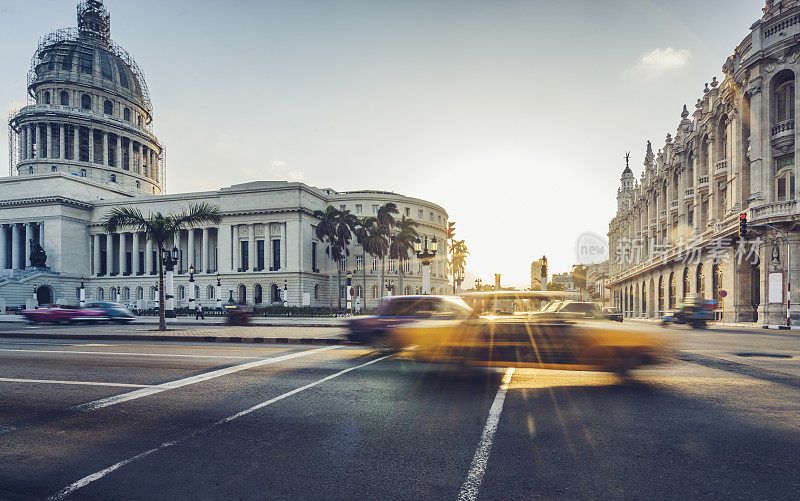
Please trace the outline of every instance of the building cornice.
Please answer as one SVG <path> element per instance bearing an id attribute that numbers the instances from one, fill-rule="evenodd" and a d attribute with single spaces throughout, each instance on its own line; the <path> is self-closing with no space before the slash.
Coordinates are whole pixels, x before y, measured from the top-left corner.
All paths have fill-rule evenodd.
<path id="1" fill-rule="evenodd" d="M 44 197 L 34 197 L 15 199 L 0 200 L 0 207 L 19 207 L 43 205 L 61 205 L 86 210 L 92 210 L 93 208 L 92 204 L 90 203 L 62 196 L 48 196 Z"/>

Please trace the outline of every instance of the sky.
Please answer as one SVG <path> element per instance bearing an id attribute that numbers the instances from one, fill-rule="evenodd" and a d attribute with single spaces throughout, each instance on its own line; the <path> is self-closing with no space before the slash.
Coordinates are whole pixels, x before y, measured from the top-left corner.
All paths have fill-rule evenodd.
<path id="1" fill-rule="evenodd" d="M 636 176 L 641 172 L 647 139 L 660 149 L 668 132 L 674 135 L 683 105 L 693 106 L 712 77 L 722 78 L 721 66 L 761 14 L 763 0 L 317 0 L 249 1 L 105 0 L 111 15 L 111 37 L 133 55 L 145 75 L 154 108 L 154 131 L 167 148 L 167 192 L 209 190 L 253 180 L 290 180 L 338 190 L 381 189 L 430 200 L 444 207 L 469 248 L 466 286 L 479 277 L 487 284 L 500 272 L 504 286 L 529 287 L 531 261 L 546 254 L 551 272 L 567 272 L 576 261 L 576 241 L 588 232 L 605 236 L 616 209 L 616 193 L 627 150 Z M 75 0 L 0 0 L 0 119 L 7 124 L 7 110 L 26 102 L 26 74 L 39 37 L 53 30 L 75 25 Z M 7 159 L 7 140 L 0 141 L 0 158 Z"/>

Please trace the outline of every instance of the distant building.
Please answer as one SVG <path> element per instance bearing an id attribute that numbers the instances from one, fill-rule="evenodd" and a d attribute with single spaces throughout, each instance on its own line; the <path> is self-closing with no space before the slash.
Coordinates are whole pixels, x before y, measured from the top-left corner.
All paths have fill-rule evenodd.
<path id="1" fill-rule="evenodd" d="M 574 285 L 573 277 L 571 273 L 567 272 L 568 273 L 554 274 L 553 273 L 551 281 L 556 284 L 561 284 L 566 292 L 578 292 Z"/>
<path id="2" fill-rule="evenodd" d="M 544 255 L 542 258 L 531 263 L 531 281 L 530 290 L 546 290 L 547 276 L 547 259 Z"/>

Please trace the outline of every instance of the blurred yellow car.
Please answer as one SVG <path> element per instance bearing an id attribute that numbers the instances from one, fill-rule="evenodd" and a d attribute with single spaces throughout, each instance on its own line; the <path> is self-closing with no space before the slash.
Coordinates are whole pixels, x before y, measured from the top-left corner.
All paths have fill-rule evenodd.
<path id="1" fill-rule="evenodd" d="M 461 297 L 474 309 L 468 318 L 430 318 L 399 326 L 392 331 L 392 342 L 396 348 L 415 346 L 410 355 L 420 361 L 457 363 L 462 365 L 601 371 L 625 374 L 638 367 L 658 363 L 669 357 L 672 350 L 658 329 L 645 326 L 622 325 L 602 318 L 576 320 L 574 315 L 538 314 L 541 309 L 548 309 L 554 301 L 562 301 L 571 297 L 561 293 L 534 291 L 502 291 L 467 294 Z"/>

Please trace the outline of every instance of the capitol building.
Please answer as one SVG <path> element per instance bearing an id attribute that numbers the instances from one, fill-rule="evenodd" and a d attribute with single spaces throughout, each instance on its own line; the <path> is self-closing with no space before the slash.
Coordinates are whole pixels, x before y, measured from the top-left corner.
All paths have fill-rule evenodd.
<path id="1" fill-rule="evenodd" d="M 749 32 L 722 66 L 723 78 L 706 84 L 699 99 L 691 110 L 684 105 L 675 134 L 667 134 L 663 146 L 654 153 L 649 141 L 642 174 L 637 178 L 628 165 L 623 171 L 617 197 L 617 213 L 608 226 L 611 261 L 610 279 L 615 303 L 628 317 L 655 318 L 676 307 L 688 296 L 699 296 L 720 301 L 717 317 L 729 322 L 757 322 L 761 324 L 786 324 L 787 312 L 795 324 L 800 318 L 800 287 L 789 288 L 789 283 L 800 285 L 800 243 L 798 193 L 798 140 L 794 117 L 798 102 L 795 81 L 800 68 L 800 0 L 767 0 L 762 17 L 753 23 Z M 739 218 L 744 213 L 750 229 L 744 239 L 739 237 Z"/>
<path id="2" fill-rule="evenodd" d="M 287 181 L 258 181 L 225 187 L 215 191 L 175 194 L 165 192 L 166 149 L 153 130 L 154 112 L 143 73 L 131 56 L 110 38 L 110 16 L 100 0 L 89 0 L 78 5 L 78 27 L 59 30 L 40 39 L 27 78 L 28 105 L 13 113 L 9 120 L 10 176 L 0 178 L 0 297 L 8 305 L 25 304 L 35 291 L 39 303 L 78 304 L 80 283 L 83 279 L 87 301 L 116 300 L 144 308 L 157 306 L 157 252 L 143 234 L 133 232 L 103 233 L 101 220 L 114 207 L 133 206 L 145 214 L 179 212 L 203 201 L 219 207 L 223 222 L 213 226 L 183 230 L 174 245 L 180 251 L 174 279 L 176 307 L 189 305 L 189 267 L 194 267 L 195 296 L 201 306 L 217 306 L 217 274 L 221 281 L 222 299 L 257 305 L 282 304 L 284 288 L 288 305 L 336 306 L 339 290 L 330 298 L 327 246 L 316 239 L 314 212 L 330 206 L 348 210 L 360 218 L 375 214 L 381 205 L 393 201 L 401 215 L 417 221 L 419 234 L 445 242 L 448 213 L 438 204 L 385 191 L 340 191 Z M 422 263 L 415 258 L 402 262 L 386 259 L 385 283 L 380 284 L 381 263 L 353 241 L 346 256 L 332 273 L 351 271 L 358 303 L 373 307 L 389 286 L 393 293 L 422 293 Z M 445 246 L 441 245 L 430 267 L 430 293 L 445 293 L 449 290 Z M 46 266 L 33 266 L 31 252 L 39 244 L 47 254 Z M 398 270 L 403 267 L 403 290 L 399 290 Z"/>

